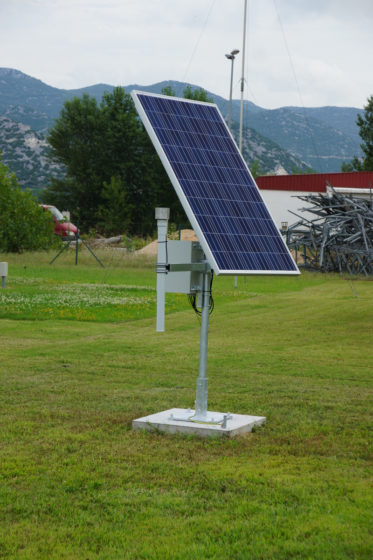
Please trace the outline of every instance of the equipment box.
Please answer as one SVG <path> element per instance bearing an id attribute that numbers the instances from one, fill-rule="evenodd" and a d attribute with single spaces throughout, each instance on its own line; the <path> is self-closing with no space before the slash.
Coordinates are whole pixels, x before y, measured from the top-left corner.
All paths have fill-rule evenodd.
<path id="1" fill-rule="evenodd" d="M 198 263 L 206 259 L 199 243 L 195 241 L 167 241 L 167 258 L 168 264 L 185 264 Z M 166 276 L 166 292 L 171 293 L 184 293 L 189 294 L 201 291 L 202 287 L 202 273 L 193 271 L 179 271 L 177 272 L 168 272 Z"/>

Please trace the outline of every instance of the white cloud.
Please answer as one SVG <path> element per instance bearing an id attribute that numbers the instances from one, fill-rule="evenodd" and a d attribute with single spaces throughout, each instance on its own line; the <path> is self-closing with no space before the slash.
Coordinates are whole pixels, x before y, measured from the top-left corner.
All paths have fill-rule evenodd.
<path id="1" fill-rule="evenodd" d="M 148 84 L 167 79 L 174 79 L 198 84 L 227 98 L 229 89 L 230 65 L 223 55 L 235 47 L 242 50 L 243 0 L 190 0 L 186 3 L 169 0 L 0 0 L 0 37 L 1 65 L 16 68 L 57 87 L 74 88 L 101 82 L 113 84 Z M 373 0 L 297 0 L 248 0 L 247 96 L 261 106 L 270 107 L 305 104 L 315 106 L 328 104 L 362 106 L 373 91 L 373 77 L 368 66 L 373 54 Z M 234 96 L 239 97 L 239 80 L 241 69 L 241 52 L 235 62 Z"/>

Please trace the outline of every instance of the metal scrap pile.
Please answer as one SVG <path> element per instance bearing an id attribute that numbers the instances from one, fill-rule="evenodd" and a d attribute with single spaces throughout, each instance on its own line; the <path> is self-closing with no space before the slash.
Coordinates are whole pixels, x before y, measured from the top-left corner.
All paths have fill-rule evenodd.
<path id="1" fill-rule="evenodd" d="M 343 195 L 329 187 L 326 194 L 297 196 L 311 206 L 299 210 L 307 213 L 307 218 L 297 215 L 301 220 L 289 227 L 286 233 L 286 237 L 289 248 L 295 251 L 297 262 L 300 252 L 305 267 L 330 272 L 334 271 L 368 275 L 373 274 L 373 199 L 372 195 L 367 199 Z"/>

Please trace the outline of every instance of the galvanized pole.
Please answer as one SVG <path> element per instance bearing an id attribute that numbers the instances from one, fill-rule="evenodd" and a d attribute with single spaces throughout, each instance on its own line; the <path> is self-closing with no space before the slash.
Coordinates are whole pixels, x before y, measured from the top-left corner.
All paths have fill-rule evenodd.
<path id="1" fill-rule="evenodd" d="M 230 87 L 229 101 L 228 116 L 228 126 L 230 131 L 231 131 L 232 111 L 232 103 L 233 81 L 233 76 L 234 64 L 235 56 L 239 53 L 239 49 L 235 49 L 230 52 L 231 53 L 224 55 L 227 59 L 231 60 L 231 66 Z"/>
<path id="2" fill-rule="evenodd" d="M 239 140 L 239 149 L 242 155 L 242 151 L 243 121 L 243 115 L 244 93 L 244 85 L 245 77 L 244 79 L 245 63 L 246 39 L 246 30 L 247 8 L 247 0 L 244 0 L 244 15 L 243 38 L 242 58 L 241 87 L 241 92 L 240 115 Z M 237 276 L 235 276 L 234 281 L 234 288 L 237 289 Z"/>
<path id="3" fill-rule="evenodd" d="M 199 373 L 196 386 L 196 391 L 195 414 L 192 420 L 199 421 L 204 421 L 207 417 L 207 402 L 208 390 L 207 367 L 208 339 L 210 305 L 211 289 L 211 271 L 203 273 L 203 284 L 201 326 L 200 337 L 200 350 Z"/>
<path id="4" fill-rule="evenodd" d="M 240 118 L 239 141 L 239 149 L 242 154 L 242 142 L 243 120 L 243 114 L 244 92 L 244 79 L 245 61 L 246 39 L 246 30 L 247 8 L 247 0 L 244 0 L 244 17 L 243 38 L 242 61 L 242 66 L 241 89 L 241 95 L 240 114 Z"/>
<path id="5" fill-rule="evenodd" d="M 157 308 L 156 331 L 159 332 L 164 332 L 165 328 L 165 298 L 167 266 L 167 241 L 168 223 L 170 212 L 169 208 L 155 208 L 155 217 L 157 221 L 158 235 L 158 258 L 156 267 L 157 277 Z"/>
<path id="6" fill-rule="evenodd" d="M 231 68 L 230 87 L 229 105 L 228 120 L 228 124 L 229 130 L 231 130 L 232 112 L 232 103 L 233 83 L 233 69 L 235 56 L 231 54 Z"/>

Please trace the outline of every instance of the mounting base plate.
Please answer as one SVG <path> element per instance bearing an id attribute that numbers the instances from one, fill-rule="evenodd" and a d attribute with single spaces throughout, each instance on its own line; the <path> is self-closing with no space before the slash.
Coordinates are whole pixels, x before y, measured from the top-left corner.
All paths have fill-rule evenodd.
<path id="1" fill-rule="evenodd" d="M 266 417 L 234 414 L 230 413 L 224 426 L 221 422 L 225 415 L 220 412 L 207 412 L 208 421 L 204 422 L 193 418 L 195 410 L 175 408 L 133 420 L 132 427 L 135 430 L 161 431 L 173 434 L 177 433 L 192 434 L 202 437 L 231 437 L 253 431 L 253 427 L 262 425 L 266 422 Z M 221 423 L 211 423 L 211 418 L 217 419 Z"/>

